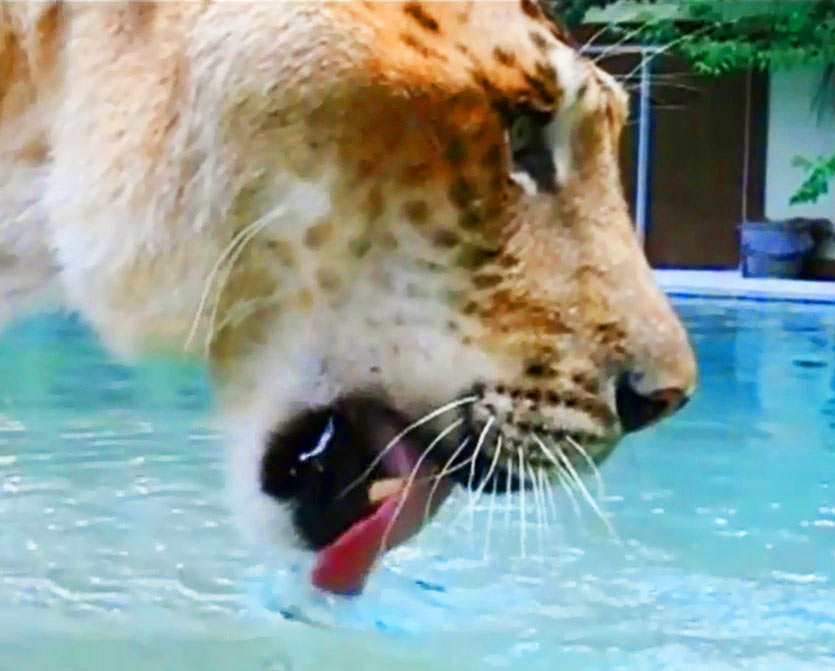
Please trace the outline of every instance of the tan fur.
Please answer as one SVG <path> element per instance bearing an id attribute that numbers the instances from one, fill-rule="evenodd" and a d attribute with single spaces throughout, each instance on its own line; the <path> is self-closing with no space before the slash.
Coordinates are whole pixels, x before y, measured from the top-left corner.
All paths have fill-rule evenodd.
<path id="1" fill-rule="evenodd" d="M 60 268 L 60 285 L 67 302 L 86 316 L 114 351 L 134 356 L 165 346 L 208 357 L 227 409 L 238 425 L 236 450 L 256 452 L 264 434 L 295 409 L 356 389 L 379 388 L 407 413 L 423 412 L 480 383 L 486 391 L 475 415 L 497 417 L 509 445 L 527 449 L 526 427 L 558 428 L 591 436 L 588 448 L 596 458 L 609 451 L 621 433 L 614 408 L 613 380 L 624 371 L 637 374 L 642 392 L 671 388 L 693 390 L 695 361 L 682 326 L 658 289 L 633 234 L 617 170 L 617 147 L 626 112 L 626 96 L 618 84 L 563 42 L 560 33 L 532 1 L 427 3 L 3 3 L 0 14 L 0 175 L 17 177 L 15 193 L 0 187 L 0 252 L 14 253 L 12 240 L 25 239 L 29 264 Z M 554 114 L 550 132 L 559 182 L 556 193 L 527 194 L 511 176 L 506 129 L 496 109 L 517 103 Z"/>

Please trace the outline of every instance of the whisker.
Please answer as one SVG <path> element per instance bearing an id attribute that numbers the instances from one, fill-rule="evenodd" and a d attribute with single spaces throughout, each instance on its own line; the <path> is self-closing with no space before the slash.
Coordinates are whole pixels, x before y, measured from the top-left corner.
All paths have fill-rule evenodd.
<path id="1" fill-rule="evenodd" d="M 571 485 L 571 481 L 567 478 L 564 467 L 560 461 L 544 443 L 537 434 L 533 434 L 533 438 L 543 452 L 552 462 L 556 467 L 556 473 L 562 487 L 568 496 L 575 514 L 578 519 L 582 518 L 578 502 L 573 492 Z"/>
<path id="2" fill-rule="evenodd" d="M 655 93 L 661 93 L 663 89 L 669 89 L 679 91 L 684 91 L 688 93 L 697 94 L 702 93 L 703 89 L 683 83 L 676 82 L 672 80 L 662 80 L 658 81 L 650 81 L 651 85 Z M 629 92 L 639 91 L 641 86 L 639 82 L 631 83 L 627 83 L 628 79 L 622 81 Z"/>
<path id="3" fill-rule="evenodd" d="M 539 472 L 540 482 L 544 497 L 547 493 L 547 499 L 551 514 L 553 515 L 555 522 L 558 520 L 558 513 L 554 493 L 550 481 L 546 475 L 544 467 L 540 467 Z"/>
<path id="4" fill-rule="evenodd" d="M 520 536 L 521 556 L 523 560 L 526 556 L 526 511 L 525 480 L 525 467 L 523 451 L 520 446 L 517 450 L 519 462 L 520 500 Z"/>
<path id="5" fill-rule="evenodd" d="M 692 73 L 686 70 L 679 71 L 663 72 L 654 71 L 647 76 L 651 82 L 665 82 L 669 81 L 674 82 L 686 82 L 692 80 Z M 617 81 L 626 82 L 626 73 L 622 74 L 616 74 L 612 75 Z M 636 81 L 639 80 L 636 76 Z"/>
<path id="6" fill-rule="evenodd" d="M 583 519 L 579 503 L 574 493 L 574 488 L 573 483 L 566 473 L 562 466 L 558 466 L 556 471 L 558 479 L 562 488 L 567 495 L 576 518 L 582 523 Z"/>
<path id="7" fill-rule="evenodd" d="M 472 455 L 460 463 L 450 468 L 446 471 L 432 476 L 431 475 L 432 479 L 438 479 L 446 477 L 459 471 L 469 466 L 473 460 L 473 456 Z"/>
<path id="8" fill-rule="evenodd" d="M 489 558 L 489 547 L 491 538 L 493 518 L 497 493 L 497 483 L 498 479 L 494 477 L 493 482 L 489 508 L 485 540 L 485 544 L 483 554 L 483 559 L 486 563 Z M 497 454 L 499 451 L 497 448 Z"/>
<path id="9" fill-rule="evenodd" d="M 602 499 L 605 498 L 605 488 L 601 472 L 591 457 L 581 444 L 569 435 L 565 436 L 567 442 L 578 452 L 588 465 L 595 478 L 598 498 Z"/>
<path id="10" fill-rule="evenodd" d="M 651 107 L 653 111 L 678 111 L 690 109 L 692 105 L 684 104 L 668 104 L 652 103 Z M 639 118 L 633 121 L 629 121 L 628 125 L 634 125 L 640 122 Z"/>
<path id="11" fill-rule="evenodd" d="M 510 524 L 510 519 L 512 507 L 511 494 L 511 489 L 513 473 L 513 459 L 510 455 L 507 460 L 506 484 L 505 493 L 506 498 L 505 503 L 505 515 L 504 524 L 505 528 L 508 528 Z"/>
<path id="12" fill-rule="evenodd" d="M 660 48 L 653 50 L 649 57 L 645 57 L 642 62 L 626 74 L 623 78 L 629 79 L 635 76 L 642 68 L 649 64 L 663 54 L 668 52 L 675 46 L 688 39 L 700 34 L 703 34 L 714 28 L 709 24 L 702 28 L 691 33 L 682 35 L 678 38 L 671 41 Z"/>
<path id="13" fill-rule="evenodd" d="M 623 44 L 647 28 L 644 24 L 634 29 L 623 34 L 620 39 L 610 45 L 595 57 L 592 62 L 596 65 L 599 65 L 601 61 L 617 51 Z"/>
<path id="14" fill-rule="evenodd" d="M 550 521 L 549 512 L 545 495 L 545 490 L 544 473 L 541 468 L 536 476 L 539 484 L 539 489 L 542 508 L 542 513 L 546 531 L 550 531 Z"/>
<path id="15" fill-rule="evenodd" d="M 229 255 L 236 249 L 238 245 L 249 233 L 252 228 L 264 222 L 270 221 L 284 209 L 284 205 L 280 205 L 245 227 L 235 235 L 227 246 L 221 253 L 209 273 L 190 329 L 184 344 L 184 350 L 188 351 L 195 336 L 215 278 Z"/>
<path id="16" fill-rule="evenodd" d="M 439 487 L 442 481 L 450 472 L 448 468 L 465 448 L 471 439 L 467 436 L 460 444 L 443 466 L 440 473 L 433 478 L 434 482 L 429 494 L 425 508 L 424 517 L 424 524 L 429 517 L 432 502 Z"/>
<path id="17" fill-rule="evenodd" d="M 616 540 L 621 540 L 605 514 L 602 511 L 595 500 L 591 495 L 567 457 L 561 449 L 557 446 L 557 454 L 562 460 L 573 481 L 583 497 L 592 509 L 604 524 L 612 537 Z"/>
<path id="18" fill-rule="evenodd" d="M 367 468 L 359 476 L 343 489 L 337 498 L 341 498 L 369 476 L 384 457 L 395 445 L 407 435 L 421 426 L 431 421 L 437 417 L 449 411 L 462 406 L 474 403 L 479 397 L 472 395 L 446 404 L 416 420 L 409 425 L 388 442 Z"/>
<path id="19" fill-rule="evenodd" d="M 529 463 L 528 468 L 532 485 L 537 522 L 537 532 L 539 547 L 539 554 L 540 558 L 544 558 L 544 531 L 545 525 L 543 515 L 543 509 L 538 480 L 535 472 L 533 466 Z"/>
<path id="20" fill-rule="evenodd" d="M 483 447 L 487 435 L 491 427 L 495 420 L 495 417 L 491 416 L 480 434 L 470 462 L 470 469 L 467 487 L 468 489 L 470 500 L 472 500 L 473 484 L 475 473 L 475 469 L 478 456 Z"/>
<path id="21" fill-rule="evenodd" d="M 264 220 L 249 227 L 249 231 L 246 237 L 242 239 L 236 250 L 230 256 L 226 266 L 226 271 L 222 277 L 216 293 L 216 298 L 209 317 L 209 325 L 204 345 L 204 350 L 207 354 L 217 333 L 215 326 L 217 319 L 217 314 L 221 304 L 222 295 L 234 270 L 235 265 L 247 246 L 260 232 L 269 222 L 269 220 Z"/>
<path id="22" fill-rule="evenodd" d="M 493 458 L 487 472 L 482 479 L 470 500 L 466 509 L 470 512 L 470 524 L 469 529 L 471 534 L 474 527 L 474 518 L 476 506 L 488 482 L 492 476 L 496 468 L 502 449 L 502 439 L 499 435 L 494 451 Z"/>
<path id="23" fill-rule="evenodd" d="M 655 71 L 651 73 L 650 77 L 652 80 L 675 81 L 690 81 L 692 78 L 692 72 L 685 68 L 679 71 L 661 72 Z"/>
<path id="24" fill-rule="evenodd" d="M 226 327 L 232 325 L 238 325 L 255 312 L 260 309 L 274 305 L 280 304 L 282 300 L 280 296 L 275 295 L 246 301 L 238 301 L 227 310 L 225 316 L 214 330 L 214 333 L 219 333 Z"/>
<path id="25" fill-rule="evenodd" d="M 388 537 L 407 500 L 412 487 L 423 462 L 428 456 L 447 435 L 459 427 L 465 421 L 459 418 L 436 436 L 421 454 L 413 467 L 406 484 L 401 493 L 397 508 L 395 510 L 394 514 L 389 522 L 381 540 L 381 550 L 385 551 Z"/>
<path id="26" fill-rule="evenodd" d="M 609 25 L 605 25 L 595 32 L 578 50 L 580 55 L 585 55 L 590 48 L 594 45 L 595 41 L 611 29 Z"/>
<path id="27" fill-rule="evenodd" d="M 555 495 L 551 480 L 548 476 L 544 467 L 540 467 L 539 472 L 540 487 L 542 494 L 542 498 L 547 501 L 547 506 L 543 506 L 546 513 L 546 526 L 551 536 L 551 528 L 548 522 L 548 510 L 552 514 L 556 530 L 559 534 L 560 538 L 559 546 L 562 546 L 563 533 L 562 528 L 559 524 L 559 514 Z M 574 501 L 575 512 L 579 518 L 579 506 Z"/>

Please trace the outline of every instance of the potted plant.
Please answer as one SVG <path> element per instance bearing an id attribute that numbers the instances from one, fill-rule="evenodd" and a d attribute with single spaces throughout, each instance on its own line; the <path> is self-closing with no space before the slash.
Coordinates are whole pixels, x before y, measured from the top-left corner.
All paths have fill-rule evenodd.
<path id="1" fill-rule="evenodd" d="M 780 221 L 745 221 L 741 227 L 742 274 L 746 277 L 768 277 L 795 278 L 799 276 L 807 260 L 812 254 L 819 242 L 827 237 L 828 226 L 821 235 L 821 228 L 816 221 L 799 217 Z M 828 157 L 819 157 L 815 162 L 800 156 L 794 158 L 793 165 L 802 169 L 807 173 L 806 179 L 789 200 L 791 205 L 817 202 L 819 198 L 828 193 L 829 182 L 835 177 L 835 155 Z"/>

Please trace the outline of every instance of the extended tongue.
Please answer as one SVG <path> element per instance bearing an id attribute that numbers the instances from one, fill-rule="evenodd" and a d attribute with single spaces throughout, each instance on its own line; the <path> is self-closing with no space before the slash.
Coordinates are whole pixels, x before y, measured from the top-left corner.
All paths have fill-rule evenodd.
<path id="1" fill-rule="evenodd" d="M 378 556 L 412 537 L 437 510 L 450 493 L 453 485 L 450 479 L 444 478 L 439 481 L 434 477 L 423 477 L 416 478 L 408 492 L 404 492 L 405 481 L 398 479 L 385 480 L 377 483 L 376 493 L 370 492 L 372 499 L 382 495 L 386 497 L 374 513 L 355 523 L 332 543 L 317 553 L 316 561 L 311 577 L 312 583 L 321 589 L 337 594 L 354 595 L 361 592 Z M 401 483 L 399 487 L 394 487 L 397 480 Z M 388 488 L 395 490 L 387 495 Z"/>

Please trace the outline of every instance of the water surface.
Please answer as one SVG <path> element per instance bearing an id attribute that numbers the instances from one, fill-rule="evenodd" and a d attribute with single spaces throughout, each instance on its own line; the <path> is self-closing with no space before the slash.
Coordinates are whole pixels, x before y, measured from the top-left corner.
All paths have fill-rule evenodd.
<path id="1" fill-rule="evenodd" d="M 242 542 L 226 511 L 222 485 L 222 450 L 210 417 L 211 396 L 201 371 L 163 360 L 129 368 L 108 357 L 81 323 L 59 316 L 39 317 L 0 336 L 0 668 L 33 671 L 172 669 L 281 671 L 291 669 L 571 669 L 575 671 L 745 669 L 792 671 L 835 668 L 835 307 L 690 299 L 677 302 L 697 345 L 702 377 L 698 396 L 674 419 L 625 441 L 603 469 L 606 488 L 603 504 L 622 542 L 615 542 L 583 502 L 579 518 L 564 495 L 538 509 L 527 495 L 523 540 L 518 497 L 492 506 L 483 498 L 472 515 L 453 505 L 417 541 L 393 553 L 361 601 L 310 610 L 325 626 L 313 626 L 284 618 L 297 596 L 287 586 L 295 583 Z"/>

